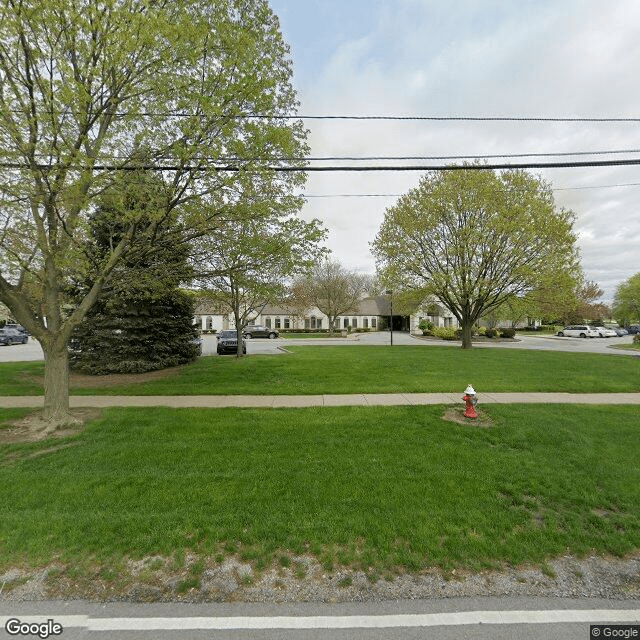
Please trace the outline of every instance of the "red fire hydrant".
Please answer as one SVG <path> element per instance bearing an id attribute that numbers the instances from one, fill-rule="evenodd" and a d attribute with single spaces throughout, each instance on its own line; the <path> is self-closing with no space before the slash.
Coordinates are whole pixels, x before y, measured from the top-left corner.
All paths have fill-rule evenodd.
<path id="1" fill-rule="evenodd" d="M 466 402 L 466 409 L 464 415 L 469 418 L 473 418 L 474 419 L 478 417 L 475 407 L 477 404 L 477 396 L 475 391 L 471 385 L 467 385 L 469 386 L 465 389 L 465 394 L 462 399 Z"/>

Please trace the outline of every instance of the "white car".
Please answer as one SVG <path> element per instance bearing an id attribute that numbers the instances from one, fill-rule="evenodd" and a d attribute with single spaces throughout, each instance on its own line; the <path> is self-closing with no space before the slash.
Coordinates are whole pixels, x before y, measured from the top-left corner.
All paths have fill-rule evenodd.
<path id="1" fill-rule="evenodd" d="M 571 325 L 565 327 L 560 331 L 558 332 L 558 336 L 586 338 L 599 337 L 598 331 L 593 327 L 586 325 Z"/>
<path id="2" fill-rule="evenodd" d="M 615 330 L 601 326 L 597 326 L 599 327 L 595 327 L 595 328 L 598 333 L 599 337 L 617 337 L 618 334 Z"/>

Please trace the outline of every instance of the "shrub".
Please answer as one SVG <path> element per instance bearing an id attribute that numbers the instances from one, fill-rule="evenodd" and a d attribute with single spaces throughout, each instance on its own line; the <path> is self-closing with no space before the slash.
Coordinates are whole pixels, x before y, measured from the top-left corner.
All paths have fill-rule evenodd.
<path id="1" fill-rule="evenodd" d="M 640 334 L 635 334 L 633 338 L 633 343 L 636 344 L 640 344 Z"/>
<path id="2" fill-rule="evenodd" d="M 439 338 L 446 340 L 454 340 L 457 338 L 455 329 L 451 327 L 435 327 L 432 331 L 432 335 Z"/>
<path id="3" fill-rule="evenodd" d="M 492 328 L 487 328 L 485 331 L 485 336 L 488 338 L 492 338 L 496 337 L 497 334 L 497 330 Z"/>
<path id="4" fill-rule="evenodd" d="M 500 336 L 503 338 L 514 338 L 516 333 L 516 330 L 512 328 L 504 328 L 500 330 Z"/>
<path id="5" fill-rule="evenodd" d="M 541 331 L 546 332 L 555 333 L 559 330 L 557 326 L 553 324 L 551 325 L 547 325 L 543 324 L 538 327 L 538 330 Z"/>
<path id="6" fill-rule="evenodd" d="M 421 320 L 419 324 L 418 323 L 418 328 L 422 331 L 423 335 L 433 335 L 434 323 L 430 321 L 426 320 Z"/>

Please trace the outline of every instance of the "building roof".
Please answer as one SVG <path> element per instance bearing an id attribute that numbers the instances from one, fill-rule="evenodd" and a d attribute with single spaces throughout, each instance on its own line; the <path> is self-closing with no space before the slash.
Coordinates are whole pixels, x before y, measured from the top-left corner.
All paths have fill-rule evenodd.
<path id="1" fill-rule="evenodd" d="M 197 304 L 194 311 L 194 315 L 227 315 L 229 311 L 222 304 L 209 301 L 204 301 Z"/>
<path id="2" fill-rule="evenodd" d="M 388 296 L 381 295 L 362 299 L 359 303 L 358 308 L 354 315 L 379 316 L 385 316 L 390 314 L 390 305 Z"/>
<path id="3" fill-rule="evenodd" d="M 389 315 L 389 299 L 385 296 L 379 296 L 362 299 L 359 303 L 356 311 L 347 313 L 341 315 L 352 316 L 374 316 Z M 267 305 L 262 311 L 262 315 L 278 315 L 283 316 L 292 315 L 293 310 L 284 303 L 279 305 Z"/>

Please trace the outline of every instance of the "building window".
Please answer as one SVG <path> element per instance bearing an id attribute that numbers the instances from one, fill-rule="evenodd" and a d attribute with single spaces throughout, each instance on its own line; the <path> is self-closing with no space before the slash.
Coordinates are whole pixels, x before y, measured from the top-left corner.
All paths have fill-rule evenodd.
<path id="1" fill-rule="evenodd" d="M 281 319 L 278 317 L 276 317 L 275 320 L 275 329 L 280 329 L 281 327 Z"/>
<path id="2" fill-rule="evenodd" d="M 271 327 L 271 318 L 266 318 L 265 321 L 265 326 L 270 329 Z"/>
<path id="3" fill-rule="evenodd" d="M 376 329 L 377 327 L 377 318 L 371 318 L 371 328 Z"/>
<path id="4" fill-rule="evenodd" d="M 349 324 L 348 318 L 344 318 L 343 323 L 343 328 L 348 328 Z"/>
<path id="5" fill-rule="evenodd" d="M 363 328 L 367 329 L 369 326 L 369 322 L 368 318 L 364 318 L 363 321 Z"/>
<path id="6" fill-rule="evenodd" d="M 206 319 L 206 329 L 208 330 L 212 330 L 213 328 L 213 318 L 210 316 L 209 315 Z"/>
<path id="7" fill-rule="evenodd" d="M 311 316 L 311 318 L 305 318 L 305 329 L 318 329 L 322 328 L 322 318 L 316 318 L 315 316 Z"/>
<path id="8" fill-rule="evenodd" d="M 284 329 L 289 329 L 290 327 L 290 320 L 289 318 L 285 318 L 284 321 Z"/>
<path id="9" fill-rule="evenodd" d="M 353 328 L 357 328 L 358 324 L 357 318 L 352 318 L 352 326 Z"/>

